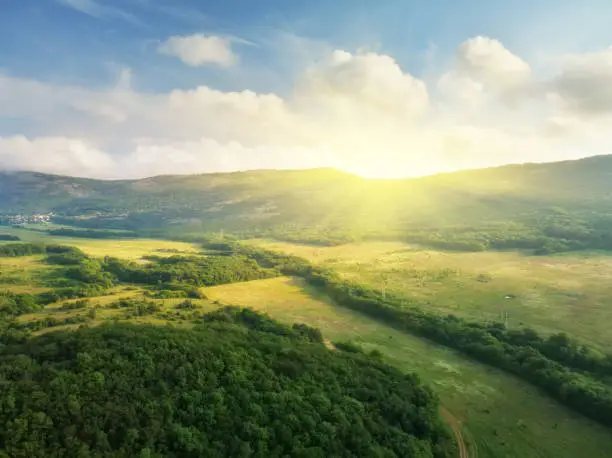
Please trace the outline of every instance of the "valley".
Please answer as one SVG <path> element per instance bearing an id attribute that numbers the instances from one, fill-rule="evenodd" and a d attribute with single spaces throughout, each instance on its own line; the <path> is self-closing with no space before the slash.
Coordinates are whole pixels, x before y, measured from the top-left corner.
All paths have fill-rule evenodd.
<path id="1" fill-rule="evenodd" d="M 440 398 L 435 422 L 441 421 L 439 407 L 452 426 L 459 427 L 470 457 L 605 457 L 612 446 L 612 381 L 610 284 L 612 235 L 607 223 L 612 211 L 600 169 L 612 159 L 607 156 L 568 164 L 512 166 L 411 180 L 366 180 L 333 170 L 279 172 L 269 171 L 178 177 L 158 177 L 139 181 L 107 182 L 36 174 L 0 175 L 0 193 L 11 193 L 11 200 L 0 204 L 2 212 L 53 214 L 50 223 L 0 227 L 0 352 L 25 343 L 67 338 L 72 333 L 86 340 L 108 332 L 133 333 L 129 325 L 178 330 L 186 337 L 218 321 L 239 334 L 252 332 L 284 335 L 278 346 L 305 338 L 337 349 L 338 357 L 363 358 L 373 364 L 385 363 L 405 374 L 414 374 Z M 451 456 L 448 425 L 445 435 L 431 434 L 429 446 L 416 442 L 410 447 L 433 447 L 425 456 Z M 561 193 L 563 179 L 581 177 L 585 184 L 577 194 Z M 536 184 L 543 180 L 556 189 L 536 193 Z M 282 364 L 283 370 L 298 374 L 299 368 Z"/>
<path id="2" fill-rule="evenodd" d="M 0 1 L 0 458 L 612 458 L 612 61 L 610 0 L 519 2 L 335 1 L 58 0 Z"/>
<path id="3" fill-rule="evenodd" d="M 201 298 L 188 299 L 189 308 L 182 308 L 186 298 L 152 298 L 146 286 L 126 283 L 111 288 L 101 295 L 88 297 L 83 307 L 72 309 L 68 306 L 79 301 L 74 299 L 61 300 L 33 313 L 22 314 L 16 318 L 16 324 L 23 329 L 31 329 L 34 335 L 112 323 L 131 322 L 191 329 L 195 318 L 225 305 L 249 307 L 288 324 L 303 323 L 321 330 L 326 340 L 355 342 L 366 351 L 378 350 L 383 356 L 384 361 L 404 371 L 417 373 L 440 397 L 443 406 L 459 419 L 471 456 L 488 457 L 506 456 L 510 457 L 535 456 L 573 457 L 585 452 L 590 456 L 603 458 L 612 444 L 612 437 L 607 429 L 559 405 L 525 382 L 498 370 L 473 361 L 454 351 L 390 327 L 341 306 L 300 278 L 282 276 L 273 278 L 240 282 L 200 288 Z M 487 256 L 491 253 L 453 255 L 449 253 L 422 251 L 416 247 L 398 243 L 380 242 L 324 248 L 264 240 L 249 240 L 248 245 L 283 251 L 311 259 L 314 263 L 331 266 L 343 276 L 365 282 L 376 277 L 373 268 L 396 274 L 387 279 L 388 292 L 410 293 L 413 289 L 393 287 L 393 281 L 407 275 L 396 264 L 415 263 L 415 259 L 404 256 L 418 254 L 422 271 L 429 272 L 436 266 L 447 265 L 458 270 L 460 260 L 475 268 L 470 276 L 489 268 L 498 275 L 501 269 L 488 259 L 475 262 L 470 256 Z M 179 256 L 192 255 L 202 251 L 197 245 L 156 240 L 81 240 L 75 246 L 92 256 L 115 255 L 138 262 L 148 262 L 145 258 L 152 255 L 178 255 L 162 251 L 176 249 Z M 9 258 L 1 258 L 3 289 L 15 292 L 45 292 L 45 281 L 57 267 L 46 264 L 41 255 Z M 506 261 L 516 272 L 517 254 L 503 253 L 494 255 Z M 155 305 L 149 312 L 133 313 L 133 308 L 139 300 Z M 49 236 L 45 242 L 73 245 L 74 239 Z M 355 263 L 370 267 L 356 277 Z M 563 271 L 555 270 L 558 281 L 563 282 Z M 112 306 L 118 301 L 127 301 L 125 308 Z M 425 286 L 432 287 L 430 278 L 425 277 Z M 558 330 L 549 322 L 547 330 Z M 437 290 L 433 290 L 431 298 L 434 303 Z M 437 312 L 448 313 L 448 309 L 440 308 Z M 433 257 L 429 265 L 422 260 Z"/>

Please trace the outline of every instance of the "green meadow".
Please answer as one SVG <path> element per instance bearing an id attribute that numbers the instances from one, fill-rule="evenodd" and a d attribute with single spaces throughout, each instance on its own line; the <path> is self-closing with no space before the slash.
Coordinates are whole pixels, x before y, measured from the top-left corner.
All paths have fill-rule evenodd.
<path id="1" fill-rule="evenodd" d="M 249 241 L 258 246 L 304 257 L 317 264 L 328 266 L 349 280 L 391 293 L 410 297 L 419 305 L 443 314 L 452 314 L 473 320 L 488 321 L 505 321 L 509 327 L 530 327 L 545 333 L 564 332 L 589 345 L 604 350 L 612 346 L 612 305 L 609 299 L 612 295 L 612 257 L 602 252 L 584 252 L 539 256 L 514 251 L 463 253 L 438 251 L 396 242 L 378 242 L 351 244 L 327 248 L 265 240 Z"/>

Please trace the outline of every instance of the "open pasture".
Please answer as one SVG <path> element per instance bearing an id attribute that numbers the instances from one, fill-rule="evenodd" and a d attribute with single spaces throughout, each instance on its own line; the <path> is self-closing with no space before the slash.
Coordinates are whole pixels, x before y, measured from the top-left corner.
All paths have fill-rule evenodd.
<path id="1" fill-rule="evenodd" d="M 506 321 L 509 327 L 531 327 L 544 333 L 565 332 L 594 347 L 605 350 L 612 346 L 612 302 L 612 256 L 595 252 L 586 252 L 547 256 L 534 256 L 516 252 L 490 252 L 464 253 L 436 251 L 399 243 L 375 242 L 344 245 L 337 247 L 316 247 L 263 240 L 249 242 L 265 248 L 297 255 L 332 268 L 346 279 L 378 289 L 412 298 L 417 305 L 446 314 L 454 314 L 471 320 L 488 321 Z"/>

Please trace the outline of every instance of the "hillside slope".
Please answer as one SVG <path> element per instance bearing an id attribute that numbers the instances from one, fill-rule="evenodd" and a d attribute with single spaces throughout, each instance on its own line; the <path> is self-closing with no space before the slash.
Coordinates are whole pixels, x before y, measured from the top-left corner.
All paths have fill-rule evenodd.
<path id="1" fill-rule="evenodd" d="M 170 230 L 174 233 L 216 231 L 297 234 L 296 238 L 315 238 L 322 233 L 341 234 L 348 237 L 373 235 L 400 238 L 410 234 L 417 240 L 424 230 L 428 239 L 432 228 L 442 232 L 441 238 L 458 239 L 457 233 L 502 231 L 525 234 L 526 230 L 533 231 L 530 237 L 545 236 L 577 241 L 594 236 L 585 232 L 606 230 L 612 218 L 612 156 L 600 156 L 581 160 L 542 164 L 512 165 L 488 169 L 464 171 L 415 179 L 385 180 L 366 179 L 331 169 L 317 169 L 297 171 L 259 171 L 183 176 L 162 176 L 132 181 L 106 181 L 46 175 L 28 172 L 0 174 L 0 215 L 54 212 L 57 223 L 94 228 L 98 227 L 137 230 Z M 482 239 L 471 234 L 468 241 L 480 243 Z"/>

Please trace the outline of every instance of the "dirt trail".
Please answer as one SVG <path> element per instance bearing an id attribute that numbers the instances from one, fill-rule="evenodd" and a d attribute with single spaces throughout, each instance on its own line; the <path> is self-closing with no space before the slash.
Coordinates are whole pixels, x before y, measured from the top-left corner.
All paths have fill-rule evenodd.
<path id="1" fill-rule="evenodd" d="M 456 439 L 459 449 L 459 458 L 469 458 L 470 456 L 461 431 L 461 425 L 459 421 L 447 410 L 442 407 L 441 406 L 440 411 L 448 425 L 451 427 L 455 435 Z"/>
<path id="2" fill-rule="evenodd" d="M 325 339 L 323 343 L 324 343 L 327 348 L 331 350 L 336 350 L 336 348 L 330 340 L 326 339 Z"/>

